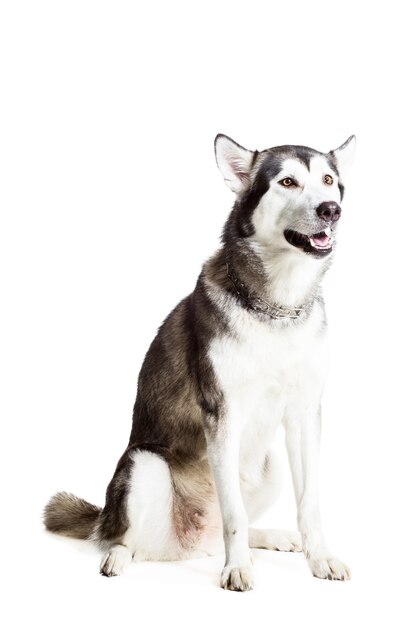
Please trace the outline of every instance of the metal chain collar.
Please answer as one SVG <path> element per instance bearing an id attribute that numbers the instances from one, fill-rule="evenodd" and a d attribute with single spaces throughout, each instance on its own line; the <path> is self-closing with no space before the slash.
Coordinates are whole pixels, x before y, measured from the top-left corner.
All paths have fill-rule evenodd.
<path id="1" fill-rule="evenodd" d="M 274 319 L 297 319 L 302 311 L 306 309 L 306 305 L 296 308 L 285 307 L 270 303 L 264 299 L 254 294 L 251 294 L 245 284 L 240 281 L 236 274 L 232 265 L 226 262 L 226 269 L 228 277 L 234 286 L 237 294 L 250 308 L 259 313 L 265 314 Z"/>

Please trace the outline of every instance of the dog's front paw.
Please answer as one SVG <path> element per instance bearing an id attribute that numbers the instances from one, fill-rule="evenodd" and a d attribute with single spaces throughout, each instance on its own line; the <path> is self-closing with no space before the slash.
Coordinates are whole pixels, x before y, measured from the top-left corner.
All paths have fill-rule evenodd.
<path id="1" fill-rule="evenodd" d="M 247 591 L 253 589 L 253 574 L 251 566 L 239 567 L 235 567 L 226 565 L 223 570 L 221 576 L 221 588 L 234 591 Z"/>
<path id="2" fill-rule="evenodd" d="M 328 555 L 325 557 L 318 557 L 310 556 L 308 559 L 309 566 L 314 576 L 322 579 L 348 581 L 346 580 L 350 580 L 351 576 L 349 569 L 343 562 L 338 559 Z"/>

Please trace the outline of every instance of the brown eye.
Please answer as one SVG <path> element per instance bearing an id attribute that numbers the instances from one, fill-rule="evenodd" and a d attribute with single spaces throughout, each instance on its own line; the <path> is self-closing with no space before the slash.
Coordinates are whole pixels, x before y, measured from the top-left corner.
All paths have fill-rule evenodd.
<path id="1" fill-rule="evenodd" d="M 296 186 L 296 182 L 291 178 L 289 177 L 287 177 L 278 182 L 283 186 L 286 187 Z"/>
<path id="2" fill-rule="evenodd" d="M 333 184 L 333 180 L 332 176 L 328 175 L 325 175 L 323 178 L 323 182 L 327 185 L 331 185 Z"/>

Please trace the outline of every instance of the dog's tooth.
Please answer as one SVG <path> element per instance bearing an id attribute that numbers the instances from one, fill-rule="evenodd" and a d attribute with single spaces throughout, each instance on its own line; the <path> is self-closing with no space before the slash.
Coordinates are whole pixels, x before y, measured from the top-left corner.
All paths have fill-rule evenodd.
<path id="1" fill-rule="evenodd" d="M 328 227 L 323 231 L 329 238 L 331 234 L 331 229 L 332 228 Z"/>

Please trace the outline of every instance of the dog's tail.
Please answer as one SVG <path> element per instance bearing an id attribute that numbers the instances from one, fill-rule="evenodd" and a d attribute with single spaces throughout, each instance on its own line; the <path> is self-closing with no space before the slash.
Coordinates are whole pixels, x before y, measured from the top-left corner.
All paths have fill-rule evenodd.
<path id="1" fill-rule="evenodd" d="M 101 511 L 101 508 L 91 504 L 84 500 L 66 492 L 59 492 L 53 496 L 44 509 L 44 514 L 43 519 L 46 529 L 55 533 L 79 539 L 89 539 L 94 530 Z"/>

